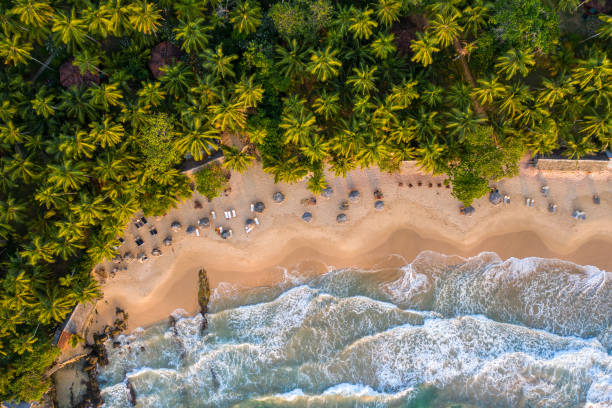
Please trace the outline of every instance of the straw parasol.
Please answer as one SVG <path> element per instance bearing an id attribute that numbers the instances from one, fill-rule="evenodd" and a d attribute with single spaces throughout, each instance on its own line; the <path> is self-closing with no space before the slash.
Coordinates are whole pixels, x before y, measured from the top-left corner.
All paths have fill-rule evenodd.
<path id="1" fill-rule="evenodd" d="M 171 229 L 174 231 L 178 231 L 181 227 L 181 225 L 179 221 L 173 221 L 171 224 Z"/>
<path id="2" fill-rule="evenodd" d="M 285 198 L 283 194 L 280 192 L 275 192 L 273 195 L 273 201 L 276 203 L 281 203 L 283 202 Z"/>
<path id="3" fill-rule="evenodd" d="M 262 202 L 257 202 L 254 206 L 254 211 L 259 212 L 257 213 L 261 213 L 263 212 L 265 208 L 265 204 Z"/>
<path id="4" fill-rule="evenodd" d="M 348 218 L 347 218 L 346 214 L 342 213 L 340 213 L 337 217 L 336 219 L 338 223 L 343 223 L 347 222 Z"/>
<path id="5" fill-rule="evenodd" d="M 198 221 L 198 225 L 201 227 L 202 227 L 206 228 L 210 226 L 210 221 L 208 217 L 203 217 Z"/>
<path id="6" fill-rule="evenodd" d="M 321 196 L 325 198 L 330 198 L 333 194 L 333 188 L 329 186 L 322 190 Z"/>
<path id="7" fill-rule="evenodd" d="M 304 212 L 301 218 L 302 218 L 302 220 L 306 222 L 310 222 L 312 219 L 312 214 L 309 212 Z"/>
<path id="8" fill-rule="evenodd" d="M 384 209 L 384 202 L 381 200 L 377 200 L 374 205 L 375 209 L 380 211 Z"/>
<path id="9" fill-rule="evenodd" d="M 354 190 L 349 193 L 349 198 L 352 202 L 356 202 L 360 199 L 360 195 L 359 191 L 355 190 Z"/>

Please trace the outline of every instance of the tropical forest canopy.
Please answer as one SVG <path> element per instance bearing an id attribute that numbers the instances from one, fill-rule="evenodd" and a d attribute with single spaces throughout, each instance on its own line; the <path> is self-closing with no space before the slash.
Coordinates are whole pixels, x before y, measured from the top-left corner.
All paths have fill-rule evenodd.
<path id="1" fill-rule="evenodd" d="M 77 303 L 93 299 L 101 294 L 90 272 L 97 262 L 112 257 L 125 225 L 137 210 L 159 215 L 192 193 L 189 180 L 178 169 L 185 157 L 198 161 L 220 147 L 225 153 L 227 170 L 243 171 L 256 159 L 276 181 L 295 182 L 307 177 L 309 189 L 316 194 L 326 187 L 325 168 L 339 176 L 359 167 L 377 166 L 386 171 L 398 170 L 402 161 L 414 159 L 428 172 L 448 175 L 454 196 L 467 205 L 488 191 L 490 182 L 517 173 L 519 158 L 527 151 L 546 154 L 559 149 L 573 159 L 608 148 L 611 138 L 612 64 L 608 57 L 612 42 L 611 16 L 585 16 L 578 0 L 508 0 L 492 2 L 477 0 L 377 0 L 373 1 L 291 0 L 159 0 L 155 1 L 9 0 L 0 3 L 0 258 L 0 399 L 37 400 L 49 385 L 43 374 L 58 353 L 51 343 L 52 334 Z M 219 169 L 198 175 L 198 185 L 213 195 L 222 183 Z M 221 136 L 229 132 L 243 139 L 245 149 L 221 144 Z"/>

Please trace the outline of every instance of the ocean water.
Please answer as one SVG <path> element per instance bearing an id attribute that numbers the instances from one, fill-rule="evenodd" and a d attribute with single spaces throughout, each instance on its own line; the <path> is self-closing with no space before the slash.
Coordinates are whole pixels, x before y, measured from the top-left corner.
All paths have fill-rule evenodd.
<path id="1" fill-rule="evenodd" d="M 593 407 L 612 407 L 612 273 L 557 260 L 534 258 L 501 260 L 495 253 L 484 253 L 465 260 L 426 251 L 404 267 L 373 270 L 341 269 L 313 278 L 294 270 L 286 273 L 286 279 L 275 287 L 246 290 L 224 285 L 215 290 L 211 302 L 207 330 L 202 329 L 203 318 L 175 311 L 176 325 L 162 324 L 119 337 L 120 346 L 107 345 L 110 363 L 98 372 L 105 407 L 130 407 L 128 382 L 133 386 L 138 407 Z"/>

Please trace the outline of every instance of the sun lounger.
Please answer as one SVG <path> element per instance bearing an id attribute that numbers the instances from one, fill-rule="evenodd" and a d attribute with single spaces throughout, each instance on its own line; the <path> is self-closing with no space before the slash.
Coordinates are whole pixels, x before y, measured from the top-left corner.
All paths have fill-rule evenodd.
<path id="1" fill-rule="evenodd" d="M 158 231 L 155 229 L 157 228 L 151 227 L 150 231 L 149 231 L 152 236 L 153 236 L 157 235 Z"/>
<path id="2" fill-rule="evenodd" d="M 541 187 L 541 191 L 542 195 L 547 196 L 549 191 L 549 187 L 546 185 Z"/>
<path id="3" fill-rule="evenodd" d="M 138 236 L 135 240 L 136 245 L 139 247 L 144 244 L 144 241 L 139 237 Z"/>
<path id="4" fill-rule="evenodd" d="M 245 230 L 247 234 L 251 232 L 253 229 L 254 228 L 246 226 L 245 229 Z"/>
<path id="5" fill-rule="evenodd" d="M 210 213 L 211 217 L 213 220 L 216 219 L 216 215 L 215 211 L 211 211 Z"/>
<path id="6" fill-rule="evenodd" d="M 196 228 L 195 232 L 196 236 L 200 237 L 198 236 L 200 236 L 199 229 Z"/>
<path id="7" fill-rule="evenodd" d="M 144 216 L 139 219 L 141 220 L 143 225 L 146 224 L 147 224 L 147 220 Z"/>
<path id="8" fill-rule="evenodd" d="M 510 204 L 510 196 L 506 195 L 504 197 L 504 203 L 509 204 Z"/>
<path id="9" fill-rule="evenodd" d="M 535 203 L 535 200 L 533 199 L 531 199 L 530 204 L 529 206 L 532 207 L 534 207 Z"/>
<path id="10" fill-rule="evenodd" d="M 234 217 L 238 216 L 236 214 L 236 212 L 233 208 L 232 211 L 232 216 Z"/>
<path id="11" fill-rule="evenodd" d="M 227 212 L 229 211 L 224 211 L 224 215 L 226 220 L 229 220 L 231 217 L 231 213 Z"/>
<path id="12" fill-rule="evenodd" d="M 258 224 L 259 226 L 259 222 L 257 217 L 255 217 L 254 220 L 257 226 Z"/>
<path id="13" fill-rule="evenodd" d="M 230 239 L 232 236 L 232 230 L 230 229 L 228 230 L 229 234 Z"/>
<path id="14" fill-rule="evenodd" d="M 253 202 L 250 206 L 250 211 L 253 212 L 254 212 L 254 206 Z"/>

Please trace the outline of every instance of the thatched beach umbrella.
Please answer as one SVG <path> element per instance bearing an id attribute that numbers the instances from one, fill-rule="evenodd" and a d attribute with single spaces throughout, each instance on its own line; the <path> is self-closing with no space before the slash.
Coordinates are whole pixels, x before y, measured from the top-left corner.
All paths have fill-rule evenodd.
<path id="1" fill-rule="evenodd" d="M 247 219 L 245 223 L 246 227 L 255 227 L 256 224 L 254 220 L 249 218 L 250 219 Z"/>
<path id="2" fill-rule="evenodd" d="M 222 239 L 226 240 L 227 239 L 231 237 L 231 235 L 230 230 L 224 230 L 220 235 Z"/>
<path id="3" fill-rule="evenodd" d="M 162 253 L 160 249 L 156 247 L 152 250 L 151 255 L 156 256 L 160 256 Z"/>
<path id="4" fill-rule="evenodd" d="M 171 224 L 171 229 L 174 231 L 178 231 L 181 227 L 181 225 L 179 221 L 173 221 Z"/>
<path id="5" fill-rule="evenodd" d="M 381 200 L 377 200 L 374 205 L 375 209 L 380 211 L 384 209 L 384 202 Z"/>
<path id="6" fill-rule="evenodd" d="M 188 234 L 192 234 L 194 233 L 196 228 L 194 227 L 196 226 L 190 225 L 189 225 L 186 230 L 187 235 Z"/>
<path id="7" fill-rule="evenodd" d="M 343 223 L 347 222 L 348 218 L 347 218 L 346 214 L 342 213 L 338 215 L 336 219 L 338 223 Z"/>
<path id="8" fill-rule="evenodd" d="M 261 213 L 263 212 L 265 208 L 265 204 L 262 202 L 257 202 L 254 206 L 254 211 L 259 212 L 257 213 Z"/>
<path id="9" fill-rule="evenodd" d="M 496 188 L 495 190 L 491 191 L 489 198 L 489 202 L 490 200 L 491 204 L 496 205 L 500 204 L 503 200 L 502 196 L 501 195 Z"/>
<path id="10" fill-rule="evenodd" d="M 360 195 L 359 191 L 355 190 L 354 190 L 349 193 L 349 198 L 352 202 L 356 202 L 360 199 Z"/>
<path id="11" fill-rule="evenodd" d="M 210 221 L 208 217 L 203 217 L 198 221 L 198 225 L 201 227 L 208 228 L 210 225 Z"/>
<path id="12" fill-rule="evenodd" d="M 172 245 L 172 240 L 171 236 L 166 237 L 163 241 L 163 243 L 165 246 L 169 246 Z"/>
<path id="13" fill-rule="evenodd" d="M 304 212 L 301 218 L 302 218 L 302 220 L 306 222 L 310 222 L 312 219 L 312 214 L 309 212 Z"/>
<path id="14" fill-rule="evenodd" d="M 133 259 L 133 255 L 128 250 L 123 256 L 124 261 L 128 263 L 132 261 Z"/>
<path id="15" fill-rule="evenodd" d="M 273 200 L 275 203 L 279 203 L 283 202 L 285 198 L 283 194 L 280 192 L 275 192 L 273 195 Z"/>
<path id="16" fill-rule="evenodd" d="M 333 188 L 329 186 L 322 190 L 321 196 L 325 198 L 330 198 L 333 194 Z"/>
<path id="17" fill-rule="evenodd" d="M 471 216 L 475 211 L 474 207 L 470 205 L 471 206 L 465 207 L 461 207 L 460 212 L 464 215 Z"/>

